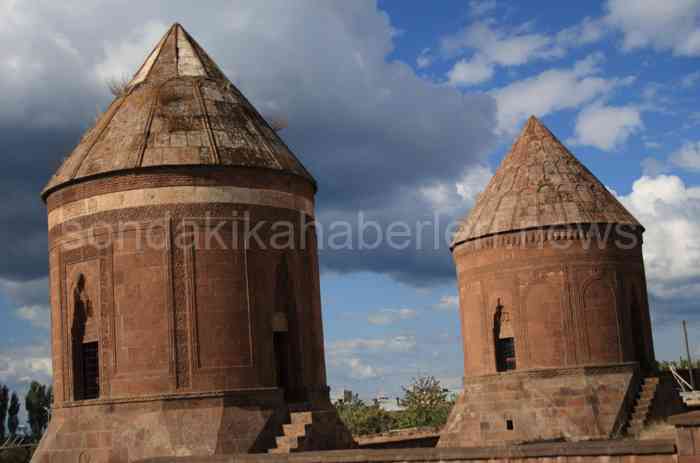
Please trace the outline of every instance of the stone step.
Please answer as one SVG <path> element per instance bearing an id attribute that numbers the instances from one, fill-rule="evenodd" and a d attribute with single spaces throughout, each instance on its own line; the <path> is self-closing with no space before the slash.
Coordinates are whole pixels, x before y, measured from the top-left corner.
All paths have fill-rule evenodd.
<path id="1" fill-rule="evenodd" d="M 648 411 L 651 407 L 652 401 L 651 399 L 643 399 L 638 402 L 635 406 L 635 410 L 644 410 Z"/>
<path id="2" fill-rule="evenodd" d="M 638 435 L 643 429 L 650 412 L 659 382 L 659 377 L 647 377 L 649 378 L 644 378 L 633 410 L 628 423 L 627 434 L 634 435 Z"/>
<path id="3" fill-rule="evenodd" d="M 291 424 L 311 424 L 313 421 L 313 412 L 294 412 L 290 414 L 291 420 Z"/>
<path id="4" fill-rule="evenodd" d="M 277 449 L 286 449 L 293 450 L 299 447 L 300 440 L 299 436 L 290 436 L 285 435 L 281 436 L 277 436 L 276 439 Z"/>
<path id="5" fill-rule="evenodd" d="M 292 423 L 290 424 L 283 424 L 283 434 L 289 436 L 303 436 L 307 434 L 308 428 L 312 425 L 305 423 Z"/>
<path id="6" fill-rule="evenodd" d="M 651 407 L 647 406 L 639 406 L 635 408 L 632 414 L 633 415 L 642 415 L 646 417 Z"/>
<path id="7" fill-rule="evenodd" d="M 636 419 L 630 420 L 630 428 L 639 428 L 643 427 L 644 423 L 645 420 L 643 420 L 638 418 Z"/>
<path id="8" fill-rule="evenodd" d="M 636 407 L 650 407 L 652 403 L 653 399 L 653 397 L 651 398 L 640 398 L 637 402 Z"/>

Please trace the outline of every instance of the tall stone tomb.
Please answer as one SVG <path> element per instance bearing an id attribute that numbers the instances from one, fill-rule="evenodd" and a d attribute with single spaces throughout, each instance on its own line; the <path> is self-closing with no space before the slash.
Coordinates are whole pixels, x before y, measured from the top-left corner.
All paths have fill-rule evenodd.
<path id="1" fill-rule="evenodd" d="M 62 164 L 41 195 L 48 207 L 53 370 L 55 402 L 50 426 L 32 462 L 127 462 L 147 457 L 344 448 L 352 445 L 352 438 L 340 422 L 330 402 L 326 378 L 314 214 L 315 180 L 255 109 L 186 31 L 177 23 L 169 29 L 134 76 Z"/>
<path id="2" fill-rule="evenodd" d="M 464 387 L 440 439 L 439 446 L 471 446 L 558 439 L 574 440 L 609 437 L 621 432 L 629 425 L 634 402 L 655 364 L 642 250 L 643 228 L 591 172 L 578 161 L 541 122 L 532 116 L 452 241 L 452 251 L 457 270 L 464 355 Z"/>

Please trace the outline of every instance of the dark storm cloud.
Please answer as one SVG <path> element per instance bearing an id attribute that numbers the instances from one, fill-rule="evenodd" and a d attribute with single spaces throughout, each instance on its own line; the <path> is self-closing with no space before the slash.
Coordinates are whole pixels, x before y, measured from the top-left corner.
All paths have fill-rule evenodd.
<path id="1" fill-rule="evenodd" d="M 12 5 L 0 21 L 0 38 L 17 43 L 12 60 L 0 61 L 0 100 L 8 103 L 0 108 L 0 136 L 6 148 L 5 167 L 0 174 L 3 220 L 0 230 L 0 279 L 29 280 L 46 274 L 45 211 L 38 198 L 39 191 L 82 132 L 107 101 L 104 79 L 132 74 L 170 22 L 181 21 L 263 114 L 279 114 L 289 121 L 289 127 L 280 133 L 319 181 L 318 209 L 322 220 L 353 219 L 360 210 L 385 224 L 398 218 L 410 223 L 430 217 L 432 205 L 419 194 L 420 188 L 443 183 L 453 190 L 457 181 L 492 148 L 496 109 L 494 100 L 488 95 L 465 95 L 452 88 L 424 81 L 406 63 L 386 61 L 393 48 L 394 30 L 374 1 L 310 1 L 298 2 L 212 2 L 194 7 L 188 2 L 157 2 L 145 5 L 139 16 L 125 13 L 123 6 L 112 2 L 97 2 L 85 8 L 67 3 L 49 5 L 30 1 Z M 373 270 L 421 284 L 453 276 L 449 255 L 444 248 L 438 251 L 395 250 L 382 246 L 367 252 L 322 252 L 324 267 L 340 271 Z"/>
<path id="2" fill-rule="evenodd" d="M 37 278 L 47 273 L 47 245 L 46 210 L 40 198 L 39 193 L 58 164 L 58 160 L 65 155 L 78 138 L 79 134 L 76 130 L 41 129 L 18 127 L 0 127 L 0 138 L 3 144 L 2 168 L 0 172 L 0 215 L 2 222 L 0 229 L 0 246 L 2 258 L 0 260 L 0 278 L 19 280 Z"/>

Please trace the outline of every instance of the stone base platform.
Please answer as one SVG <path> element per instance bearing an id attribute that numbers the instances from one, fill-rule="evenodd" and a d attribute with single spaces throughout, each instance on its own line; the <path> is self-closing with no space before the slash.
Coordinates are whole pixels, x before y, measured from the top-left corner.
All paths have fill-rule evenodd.
<path id="1" fill-rule="evenodd" d="M 464 378 L 464 387 L 441 434 L 438 447 L 469 447 L 543 441 L 565 440 L 570 441 L 607 438 L 620 434 L 626 423 L 640 382 L 637 362 L 613 365 L 515 371 L 483 376 Z"/>
<path id="2" fill-rule="evenodd" d="M 32 459 L 32 463 L 125 463 L 153 457 L 206 456 L 264 452 L 276 447 L 276 438 L 283 434 L 283 426 L 290 421 L 290 410 L 280 389 L 241 391 L 202 395 L 187 395 L 138 400 L 126 400 L 84 401 L 79 404 L 67 404 L 54 410 L 50 424 Z M 343 436 L 335 441 L 331 436 L 316 440 L 324 445 L 312 450 L 347 449 Z M 337 415 L 333 409 L 319 410 L 314 413 Z"/>

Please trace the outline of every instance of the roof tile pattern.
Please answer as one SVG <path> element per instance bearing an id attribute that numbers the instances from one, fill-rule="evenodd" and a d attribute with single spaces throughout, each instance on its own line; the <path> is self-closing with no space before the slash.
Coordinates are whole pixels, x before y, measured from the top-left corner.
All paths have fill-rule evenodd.
<path id="1" fill-rule="evenodd" d="M 494 234 L 531 228 L 559 225 L 600 223 L 625 224 L 641 227 L 639 223 L 602 184 L 538 119 L 532 116 L 484 191 L 479 197 L 469 216 L 463 221 L 453 239 L 452 247 L 460 243 Z"/>
<path id="2" fill-rule="evenodd" d="M 121 95 L 115 99 L 60 167 L 44 190 L 44 197 L 63 184 L 107 173 L 157 166 L 188 165 L 222 165 L 259 167 L 289 172 L 313 180 L 311 175 L 250 103 L 228 79 L 210 57 L 179 24 L 174 24 L 157 44 Z"/>

